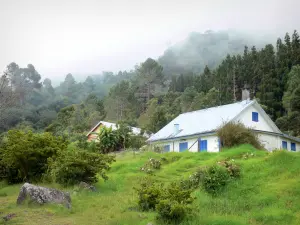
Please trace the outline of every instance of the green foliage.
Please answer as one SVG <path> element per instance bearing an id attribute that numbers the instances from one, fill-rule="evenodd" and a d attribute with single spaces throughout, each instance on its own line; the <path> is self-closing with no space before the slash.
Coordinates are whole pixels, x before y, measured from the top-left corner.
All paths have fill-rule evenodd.
<path id="1" fill-rule="evenodd" d="M 97 144 L 101 153 L 106 153 L 113 152 L 118 150 L 119 143 L 118 136 L 117 137 L 116 132 L 113 131 L 111 127 L 108 128 L 103 126 L 103 127 L 100 128 L 100 131 L 97 138 L 99 142 Z"/>
<path id="2" fill-rule="evenodd" d="M 5 138 L 0 148 L 1 155 L 0 155 L 2 167 L 3 166 L 7 168 L 5 178 L 12 182 L 16 181 L 25 180 L 39 180 L 43 174 L 47 169 L 47 160 L 52 157 L 55 157 L 60 151 L 64 151 L 67 145 L 66 141 L 59 137 L 55 137 L 49 133 L 33 133 L 32 131 L 10 130 Z"/>
<path id="3" fill-rule="evenodd" d="M 270 153 L 263 151 L 256 151 L 251 145 L 243 145 L 217 153 L 198 154 L 192 153 L 170 153 L 162 155 L 170 161 L 151 178 L 163 183 L 168 184 L 173 181 L 177 181 L 183 177 L 188 178 L 191 173 L 201 167 L 206 167 L 215 162 L 234 158 L 236 163 L 242 167 L 242 175 L 239 180 L 230 182 L 227 187 L 219 195 L 213 196 L 207 193 L 201 188 L 195 190 L 192 194 L 195 198 L 190 208 L 191 216 L 187 215 L 182 221 L 173 223 L 185 225 L 200 224 L 217 224 L 236 225 L 253 223 L 260 224 L 276 224 L 299 225 L 299 218 L 297 213 L 300 206 L 300 195 L 299 191 L 300 185 L 300 154 L 296 152 L 281 151 Z M 62 190 L 71 191 L 72 205 L 72 212 L 52 204 L 41 207 L 37 207 L 24 213 L 24 207 L 16 206 L 15 201 L 20 189 L 20 185 L 10 185 L 0 182 L 0 196 L 7 195 L 6 197 L 1 197 L 1 212 L 6 215 L 12 212 L 21 215 L 14 218 L 8 223 L 30 225 L 37 221 L 41 224 L 49 224 L 49 220 L 55 224 L 66 224 L 72 221 L 77 224 L 104 224 L 131 224 L 144 225 L 150 222 L 154 224 L 168 224 L 168 221 L 154 221 L 158 211 L 142 211 L 136 210 L 134 203 L 137 202 L 137 195 L 131 187 L 139 187 L 139 180 L 146 175 L 137 171 L 138 167 L 151 157 L 158 156 L 152 152 L 145 152 L 134 155 L 129 151 L 117 155 L 117 162 L 113 163 L 107 174 L 109 178 L 106 182 L 100 181 L 95 185 L 101 193 L 89 193 L 83 192 L 73 193 L 73 187 L 67 187 Z M 60 185 L 45 183 L 38 183 L 42 186 L 51 187 L 62 189 Z M 241 156 L 253 153 L 256 157 L 250 157 L 246 160 Z M 45 210 L 50 211 L 50 216 L 45 216 Z M 180 159 L 173 162 L 173 156 Z M 98 212 L 101 207 L 101 213 Z"/>
<path id="4" fill-rule="evenodd" d="M 150 174 L 154 172 L 154 170 L 159 170 L 161 167 L 161 161 L 153 158 L 151 158 L 139 169 L 142 171 L 146 173 L 149 173 Z"/>
<path id="5" fill-rule="evenodd" d="M 166 186 L 161 183 L 152 181 L 154 180 L 144 179 L 140 186 L 140 187 L 135 189 L 138 194 L 138 204 L 140 209 L 144 211 L 152 210 L 156 210 L 158 213 L 158 219 L 169 222 L 179 222 L 189 213 L 190 209 L 189 205 L 193 202 L 194 198 L 191 197 L 192 190 L 188 189 L 182 189 L 181 185 L 176 183 L 172 183 Z"/>
<path id="6" fill-rule="evenodd" d="M 228 147 L 228 148 L 239 145 L 244 144 L 250 144 L 256 148 L 258 149 L 262 149 L 264 147 L 262 147 L 258 138 L 256 134 L 244 125 L 241 123 L 230 122 L 225 124 L 217 130 L 217 134 L 221 141 L 221 142 L 222 147 Z"/>
<path id="7" fill-rule="evenodd" d="M 194 189 L 199 187 L 202 183 L 206 174 L 206 168 L 199 168 L 197 171 L 190 175 L 188 179 L 181 180 L 180 183 L 181 187 L 184 189 Z"/>
<path id="8" fill-rule="evenodd" d="M 60 151 L 57 157 L 49 159 L 49 167 L 48 174 L 53 181 L 65 185 L 71 185 L 80 183 L 81 181 L 89 183 L 94 183 L 98 181 L 97 174 L 99 174 L 105 180 L 109 179 L 106 174 L 106 171 L 110 169 L 110 164 L 115 161 L 115 157 L 113 156 L 96 153 L 75 149 L 65 151 Z"/>
<path id="9" fill-rule="evenodd" d="M 214 165 L 208 168 L 203 179 L 203 183 L 202 183 L 204 190 L 208 192 L 208 193 L 215 194 L 219 193 L 229 181 L 230 176 L 227 170 L 227 169 L 222 166 L 216 165 Z"/>
<path id="10" fill-rule="evenodd" d="M 121 150 L 125 150 L 127 148 L 138 148 L 145 144 L 145 139 L 143 136 L 139 135 L 132 134 L 132 131 L 129 125 L 125 122 L 118 122 L 117 124 L 117 128 L 118 129 L 114 130 L 110 127 L 109 128 L 102 126 L 99 133 L 97 133 L 97 137 L 96 148 L 102 153 L 106 153 L 113 152 Z M 89 147 L 93 147 L 95 146 L 91 146 Z"/>
<path id="11" fill-rule="evenodd" d="M 218 164 L 226 168 L 230 177 L 235 178 L 239 178 L 240 176 L 240 167 L 236 164 L 235 164 L 233 159 L 229 161 L 230 160 L 227 160 L 218 162 Z"/>
<path id="12" fill-rule="evenodd" d="M 152 181 L 148 179 L 144 179 L 146 180 L 143 180 L 139 188 L 135 188 L 135 189 L 138 194 L 138 204 L 139 208 L 143 211 L 154 210 L 158 202 L 163 190 L 162 189 L 162 184 L 159 184 Z"/>
<path id="13" fill-rule="evenodd" d="M 158 213 L 158 218 L 163 221 L 169 222 L 173 222 L 177 223 L 182 221 L 185 217 L 188 212 L 189 212 L 190 208 L 185 204 L 181 203 L 177 201 L 172 201 L 169 199 L 163 199 L 165 200 L 160 200 L 156 206 L 156 209 Z"/>

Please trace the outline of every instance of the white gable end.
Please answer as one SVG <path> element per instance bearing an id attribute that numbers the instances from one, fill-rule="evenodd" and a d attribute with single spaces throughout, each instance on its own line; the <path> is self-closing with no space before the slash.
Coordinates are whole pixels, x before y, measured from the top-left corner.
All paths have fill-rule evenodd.
<path id="1" fill-rule="evenodd" d="M 244 124 L 246 126 L 254 130 L 264 131 L 268 132 L 281 133 L 274 123 L 269 117 L 257 103 L 254 103 L 248 107 L 237 116 L 233 121 L 236 122 L 240 122 Z M 258 117 L 258 121 L 253 121 L 252 114 L 253 113 L 257 113 Z"/>

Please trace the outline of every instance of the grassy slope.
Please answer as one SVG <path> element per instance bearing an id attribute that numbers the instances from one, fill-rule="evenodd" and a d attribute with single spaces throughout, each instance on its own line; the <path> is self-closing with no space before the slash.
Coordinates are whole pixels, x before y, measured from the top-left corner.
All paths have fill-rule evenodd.
<path id="1" fill-rule="evenodd" d="M 166 164 L 155 174 L 157 179 L 168 182 L 187 177 L 200 166 L 211 164 L 225 158 L 233 158 L 241 165 L 242 171 L 241 179 L 231 182 L 219 196 L 212 197 L 199 189 L 193 193 L 197 198 L 193 204 L 194 214 L 181 224 L 209 224 L 213 225 L 257 224 L 300 224 L 300 153 L 278 152 L 270 154 L 256 151 L 251 146 L 242 146 L 240 147 L 217 154 L 209 153 L 168 153 L 163 155 L 167 158 L 177 155 L 181 158 L 177 161 Z M 83 192 L 72 195 L 73 206 L 71 212 L 61 206 L 54 205 L 36 206 L 27 204 L 17 207 L 15 203 L 20 185 L 4 186 L 0 189 L 0 212 L 4 215 L 8 213 L 16 213 L 16 217 L 7 224 L 117 224 L 144 224 L 155 221 L 155 212 L 146 213 L 135 211 L 136 201 L 136 195 L 133 189 L 144 174 L 138 170 L 150 157 L 160 158 L 162 155 L 147 152 L 136 155 L 129 153 L 119 155 L 109 174 L 110 179 L 106 182 L 100 181 L 97 186 L 101 192 L 93 193 Z M 246 152 L 254 152 L 255 156 L 246 160 L 240 157 Z"/>

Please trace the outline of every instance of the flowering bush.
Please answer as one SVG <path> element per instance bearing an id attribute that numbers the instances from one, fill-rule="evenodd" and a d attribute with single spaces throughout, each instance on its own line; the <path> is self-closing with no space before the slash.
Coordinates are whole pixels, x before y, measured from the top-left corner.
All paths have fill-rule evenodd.
<path id="1" fill-rule="evenodd" d="M 161 168 L 161 161 L 153 158 L 150 158 L 148 162 L 142 167 L 141 166 L 140 170 L 147 173 L 153 173 L 155 169 L 156 170 L 157 170 Z"/>
<path id="2" fill-rule="evenodd" d="M 234 159 L 229 160 L 231 161 L 227 160 L 223 161 L 217 163 L 220 165 L 226 168 L 230 177 L 236 178 L 240 177 L 240 167 L 234 163 Z"/>

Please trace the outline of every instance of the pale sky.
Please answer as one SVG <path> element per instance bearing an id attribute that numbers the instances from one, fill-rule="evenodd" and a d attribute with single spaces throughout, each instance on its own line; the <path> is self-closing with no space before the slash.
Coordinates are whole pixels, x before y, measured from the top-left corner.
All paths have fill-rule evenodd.
<path id="1" fill-rule="evenodd" d="M 169 45 L 185 38 L 189 32 L 196 31 L 203 32 L 209 29 L 220 30 L 231 28 L 253 32 L 272 32 L 282 36 L 287 31 L 291 32 L 295 29 L 300 28 L 299 12 L 300 0 L 197 0 L 113 0 L 0 0 L 0 70 L 4 70 L 10 62 L 15 62 L 24 68 L 28 63 L 33 64 L 43 77 L 56 78 L 62 79 L 68 73 L 83 74 L 100 73 L 104 70 L 109 71 L 127 70 L 133 68 L 135 64 L 143 61 L 148 57 L 158 58 Z"/>

